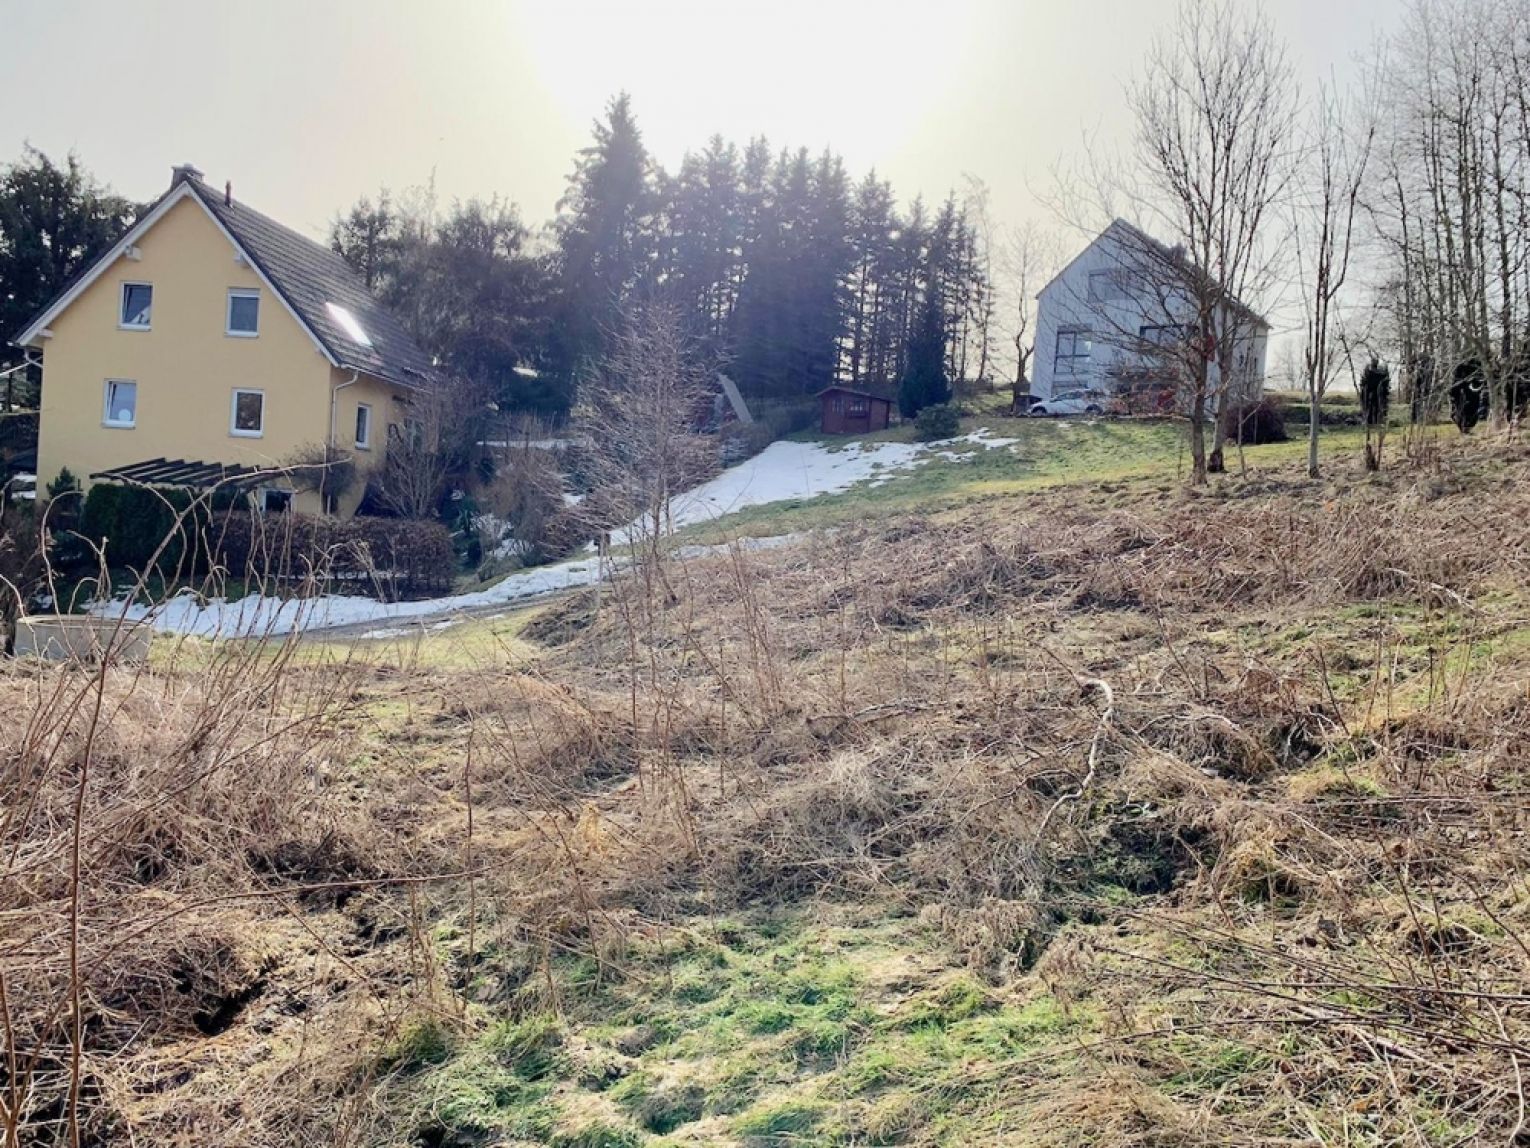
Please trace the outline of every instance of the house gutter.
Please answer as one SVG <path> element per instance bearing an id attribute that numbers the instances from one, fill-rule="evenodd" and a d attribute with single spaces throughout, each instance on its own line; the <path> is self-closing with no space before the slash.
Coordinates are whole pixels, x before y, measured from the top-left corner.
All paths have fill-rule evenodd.
<path id="1" fill-rule="evenodd" d="M 339 391 L 356 384 L 359 380 L 359 370 L 352 368 L 350 379 L 334 386 L 332 389 L 328 448 L 326 452 L 326 470 L 333 462 L 337 448 L 337 412 Z M 329 496 L 325 495 L 322 499 L 325 511 L 329 512 Z M 321 492 L 328 489 L 326 476 Z"/>
<path id="2" fill-rule="evenodd" d="M 359 380 L 359 370 L 352 369 L 350 379 L 332 387 L 330 424 L 329 431 L 329 447 L 331 451 L 336 450 L 338 395 L 339 391 L 356 384 Z"/>

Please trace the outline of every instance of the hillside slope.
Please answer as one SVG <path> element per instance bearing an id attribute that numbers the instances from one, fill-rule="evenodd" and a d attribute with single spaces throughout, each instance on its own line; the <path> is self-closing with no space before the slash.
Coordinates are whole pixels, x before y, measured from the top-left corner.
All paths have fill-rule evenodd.
<path id="1" fill-rule="evenodd" d="M 67 1143 L 75 986 L 80 1008 L 78 1105 L 85 1143 L 610 1146 L 661 1144 L 1354 1145 L 1512 1143 L 1527 1136 L 1523 1076 L 1530 1059 L 1530 890 L 1524 883 L 1530 730 L 1529 453 L 1521 446 L 1433 443 L 1376 477 L 1336 460 L 1327 483 L 1308 483 L 1280 452 L 1251 452 L 1252 471 L 1187 495 L 1165 464 L 1142 475 L 995 491 L 924 513 L 896 503 L 783 546 L 672 562 L 534 613 L 411 639 L 339 646 L 177 645 L 144 674 L 6 667 L 4 690 L 5 1019 L 11 1049 L 0 1083 L 18 1143 Z"/>

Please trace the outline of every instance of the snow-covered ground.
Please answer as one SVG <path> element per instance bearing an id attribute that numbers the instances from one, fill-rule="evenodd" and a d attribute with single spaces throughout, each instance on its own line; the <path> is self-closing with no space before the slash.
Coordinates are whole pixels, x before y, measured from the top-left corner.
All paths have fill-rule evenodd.
<path id="1" fill-rule="evenodd" d="M 506 604 L 554 591 L 590 585 L 600 578 L 600 564 L 595 556 L 514 573 L 484 590 L 419 601 L 388 603 L 360 596 L 328 595 L 304 600 L 252 595 L 234 600 L 204 599 L 188 590 L 152 607 L 139 605 L 125 606 L 128 621 L 149 620 L 156 631 L 212 637 L 241 637 L 288 634 L 296 630 L 310 630 L 375 623 L 382 626 L 426 618 L 439 619 L 455 613 Z M 90 612 L 112 618 L 123 616 L 125 604 L 121 600 L 95 604 Z"/>
<path id="2" fill-rule="evenodd" d="M 755 456 L 728 469 L 706 483 L 674 498 L 670 508 L 675 529 L 708 522 L 746 508 L 784 501 L 803 500 L 844 491 L 862 481 L 875 485 L 935 458 L 957 459 L 959 447 L 1002 448 L 1018 440 L 995 437 L 982 429 L 958 438 L 922 444 L 887 442 L 828 446 L 814 442 L 777 441 Z M 613 541 L 626 542 L 627 532 L 618 532 Z"/>
<path id="3" fill-rule="evenodd" d="M 423 622 L 448 623 L 453 614 L 511 603 L 549 592 L 592 584 L 601 577 L 600 562 L 592 556 L 514 573 L 483 590 L 423 601 L 386 603 L 363 597 L 333 595 L 301 600 L 250 595 L 234 601 L 204 600 L 188 590 L 154 607 L 104 601 L 91 609 L 98 615 L 149 621 L 158 632 L 228 637 L 270 635 L 375 623 L 379 628 L 366 636 L 385 636 L 413 630 Z M 861 482 L 877 485 L 900 473 L 934 460 L 960 460 L 964 450 L 1005 448 L 1017 440 L 994 437 L 981 429 L 959 438 L 926 444 L 880 443 L 828 447 L 818 443 L 777 441 L 757 455 L 673 500 L 672 517 L 675 529 L 711 521 L 748 507 L 790 500 L 803 500 L 841 492 Z M 719 548 L 685 547 L 681 557 L 698 557 Z M 792 540 L 751 539 L 750 547 L 766 546 Z M 619 544 L 627 539 L 625 530 L 613 538 Z"/>

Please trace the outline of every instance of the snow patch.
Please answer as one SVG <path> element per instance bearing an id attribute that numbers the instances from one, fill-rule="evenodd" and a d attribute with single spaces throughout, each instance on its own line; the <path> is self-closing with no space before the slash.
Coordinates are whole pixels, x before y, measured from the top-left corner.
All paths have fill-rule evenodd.
<path id="1" fill-rule="evenodd" d="M 210 637 L 282 636 L 296 631 L 376 623 L 381 626 L 428 616 L 434 620 L 456 612 L 510 603 L 550 592 L 590 585 L 601 578 L 600 564 L 594 560 L 579 560 L 514 573 L 485 590 L 421 601 L 386 603 L 363 597 L 330 595 L 306 599 L 290 599 L 253 595 L 231 601 L 219 598 L 205 600 L 189 589 L 153 607 L 115 601 L 93 604 L 89 612 L 99 616 L 149 622 L 156 631 Z"/>
<path id="2" fill-rule="evenodd" d="M 760 453 L 671 501 L 671 519 L 676 529 L 711 521 L 746 508 L 784 501 L 805 500 L 846 491 L 862 481 L 879 487 L 900 472 L 911 470 L 936 458 L 959 459 L 963 457 L 950 448 L 964 446 L 988 449 L 1008 447 L 1019 440 L 991 435 L 985 428 L 955 438 L 920 444 L 888 442 L 834 446 L 813 442 L 776 441 Z M 632 526 L 612 537 L 619 544 L 630 541 Z"/>
<path id="3" fill-rule="evenodd" d="M 156 631 L 210 637 L 282 636 L 297 631 L 376 623 L 378 628 L 362 635 L 379 637 L 418 632 L 409 622 L 428 618 L 434 625 L 451 625 L 453 613 L 512 603 L 551 592 L 591 585 L 602 578 L 601 562 L 592 556 L 513 573 L 485 590 L 422 601 L 387 603 L 361 597 L 331 595 L 307 599 L 286 599 L 254 595 L 232 601 L 202 598 L 189 589 L 153 607 L 114 601 L 94 604 L 89 611 L 98 616 L 149 622 Z M 956 438 L 921 444 L 887 442 L 829 447 L 821 443 L 777 441 L 757 455 L 672 500 L 671 520 L 676 529 L 708 522 L 745 508 L 842 492 L 863 481 L 879 486 L 899 474 L 937 459 L 960 460 L 976 452 L 951 448 L 1001 449 L 1018 442 L 981 429 Z M 772 548 L 800 540 L 799 534 L 738 540 L 745 550 Z M 687 560 L 727 551 L 727 546 L 685 546 L 676 553 Z M 628 542 L 632 526 L 612 536 L 617 545 Z M 501 548 L 514 541 L 501 539 Z"/>

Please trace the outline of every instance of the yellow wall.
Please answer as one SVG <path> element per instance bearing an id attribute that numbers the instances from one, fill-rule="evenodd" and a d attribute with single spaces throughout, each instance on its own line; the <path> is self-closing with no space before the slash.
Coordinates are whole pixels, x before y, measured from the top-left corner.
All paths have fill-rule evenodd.
<path id="1" fill-rule="evenodd" d="M 362 374 L 352 383 L 350 370 L 336 368 L 332 372 L 330 382 L 335 389 L 335 445 L 341 451 L 350 452 L 356 461 L 358 476 L 353 488 L 341 498 L 340 512 L 351 514 L 363 495 L 367 474 L 382 465 L 388 441 L 389 423 L 402 423 L 404 406 L 402 400 L 408 392 L 383 381 Z M 364 403 L 371 407 L 370 449 L 358 449 L 355 442 L 358 407 Z"/>
<path id="2" fill-rule="evenodd" d="M 43 384 L 38 463 L 40 483 L 50 482 L 65 465 L 87 486 L 91 472 L 157 458 L 276 466 L 306 446 L 321 446 L 329 436 L 332 384 L 350 379 L 350 372 L 334 371 L 296 319 L 247 266 L 236 262 L 233 246 L 201 206 L 188 197 L 175 205 L 138 240 L 141 260 L 117 259 L 49 325 L 54 336 L 43 343 Z M 388 385 L 362 376 L 361 384 L 338 392 L 336 446 L 352 449 L 357 401 L 372 402 L 375 422 L 373 450 L 357 454 L 360 465 L 381 460 L 391 402 Z M 258 338 L 226 335 L 227 290 L 232 287 L 261 288 Z M 265 431 L 259 439 L 230 434 L 232 393 L 236 387 L 265 391 Z M 136 427 L 118 429 L 102 425 L 105 380 L 126 379 L 138 383 Z M 154 285 L 150 331 L 119 329 L 121 284 L 139 281 Z M 317 495 L 300 497 L 301 509 L 318 510 Z M 351 510 L 360 496 L 360 483 L 344 508 Z"/>

